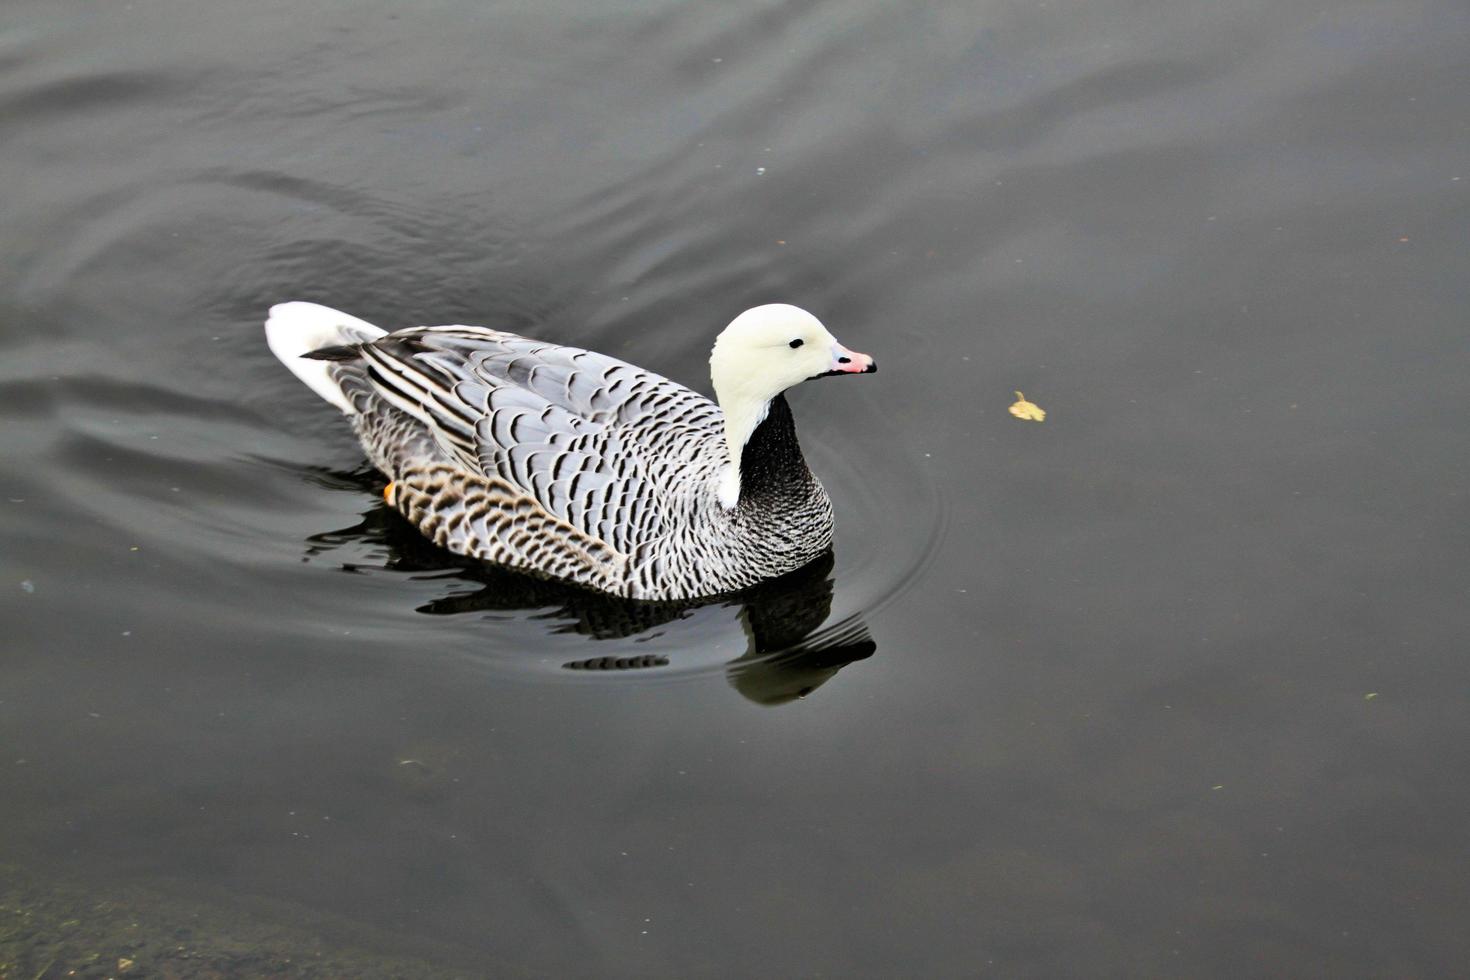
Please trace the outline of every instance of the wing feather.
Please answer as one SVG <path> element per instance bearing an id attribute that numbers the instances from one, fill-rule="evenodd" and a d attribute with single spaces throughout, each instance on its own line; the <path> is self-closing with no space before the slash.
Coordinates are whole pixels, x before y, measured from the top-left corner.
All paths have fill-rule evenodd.
<path id="1" fill-rule="evenodd" d="M 499 477 L 524 492 L 548 513 L 624 555 L 664 532 L 666 499 L 700 462 L 706 462 L 722 430 L 722 415 L 708 399 L 672 381 L 607 356 L 577 348 L 563 347 L 485 328 L 448 326 L 410 328 L 361 345 L 371 384 L 384 401 L 424 422 L 446 455 L 483 475 Z"/>

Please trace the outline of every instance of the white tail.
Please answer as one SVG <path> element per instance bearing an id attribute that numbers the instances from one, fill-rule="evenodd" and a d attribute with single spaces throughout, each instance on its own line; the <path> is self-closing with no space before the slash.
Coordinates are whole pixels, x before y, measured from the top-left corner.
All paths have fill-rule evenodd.
<path id="1" fill-rule="evenodd" d="M 347 414 L 353 414 L 353 409 L 330 374 L 329 362 L 302 358 L 304 354 L 326 347 L 370 341 L 384 335 L 386 331 L 355 317 L 318 304 L 297 301 L 272 306 L 265 327 L 268 345 L 273 353 L 303 382 L 320 396 Z"/>

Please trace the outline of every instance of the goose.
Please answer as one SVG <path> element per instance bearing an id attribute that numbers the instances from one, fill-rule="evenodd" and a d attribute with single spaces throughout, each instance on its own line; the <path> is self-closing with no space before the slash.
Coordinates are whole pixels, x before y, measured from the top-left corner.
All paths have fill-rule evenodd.
<path id="1" fill-rule="evenodd" d="M 718 404 L 676 382 L 607 355 L 474 325 L 418 326 L 388 332 L 356 317 L 310 302 L 287 302 L 271 307 L 265 326 L 268 347 L 302 382 L 348 417 L 372 464 L 388 478 L 384 499 L 432 542 L 456 554 L 635 600 L 688 600 L 737 591 L 806 565 L 829 550 L 833 533 L 832 501 L 803 458 L 784 391 L 806 379 L 876 372 L 874 358 L 842 347 L 813 314 L 787 304 L 761 305 L 741 313 L 716 337 L 709 370 Z"/>

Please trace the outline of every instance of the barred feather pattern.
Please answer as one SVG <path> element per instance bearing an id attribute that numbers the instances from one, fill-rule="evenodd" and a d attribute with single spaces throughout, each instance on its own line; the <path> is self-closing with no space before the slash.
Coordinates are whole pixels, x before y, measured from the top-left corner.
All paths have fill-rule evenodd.
<path id="1" fill-rule="evenodd" d="M 737 505 L 728 511 L 718 503 L 719 478 L 728 461 L 720 407 L 682 385 L 612 357 L 481 327 L 441 326 L 403 329 L 331 354 L 328 372 L 352 407 L 355 430 L 374 464 L 391 479 L 388 502 L 433 541 L 452 552 L 628 597 L 649 600 L 689 599 L 737 590 L 800 567 L 823 553 L 833 540 L 830 499 L 803 460 L 786 400 L 778 395 L 744 449 L 740 465 L 743 488 Z"/>

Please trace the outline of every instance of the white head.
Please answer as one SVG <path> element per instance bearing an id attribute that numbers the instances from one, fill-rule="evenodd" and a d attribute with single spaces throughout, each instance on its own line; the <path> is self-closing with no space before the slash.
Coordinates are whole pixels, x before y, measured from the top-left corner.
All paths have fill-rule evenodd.
<path id="1" fill-rule="evenodd" d="M 765 416 L 771 398 L 802 381 L 827 375 L 872 373 L 877 367 L 871 356 L 854 352 L 839 344 L 816 317 L 797 307 L 785 304 L 770 304 L 749 309 L 729 324 L 716 340 L 710 357 L 711 377 L 716 396 L 723 411 L 730 462 L 719 494 L 726 509 L 735 507 L 739 494 L 739 469 L 741 450 Z"/>

